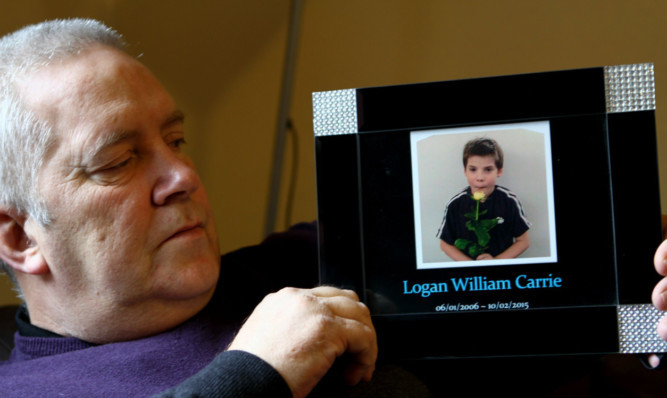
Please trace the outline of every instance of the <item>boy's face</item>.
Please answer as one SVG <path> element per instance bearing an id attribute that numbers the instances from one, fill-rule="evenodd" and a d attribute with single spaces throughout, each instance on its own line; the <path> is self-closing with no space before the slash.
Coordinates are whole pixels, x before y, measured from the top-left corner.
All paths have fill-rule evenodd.
<path id="1" fill-rule="evenodd" d="M 487 196 L 491 194 L 495 187 L 497 178 L 501 176 L 503 170 L 497 168 L 494 157 L 491 155 L 484 156 L 474 155 L 469 157 L 464 172 L 472 193 L 481 191 Z"/>

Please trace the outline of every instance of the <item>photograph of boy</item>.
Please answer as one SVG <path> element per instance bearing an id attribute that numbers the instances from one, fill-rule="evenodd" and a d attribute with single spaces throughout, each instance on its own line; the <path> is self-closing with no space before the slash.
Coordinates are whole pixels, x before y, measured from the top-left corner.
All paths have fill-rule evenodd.
<path id="1" fill-rule="evenodd" d="M 482 137 L 468 141 L 463 150 L 463 159 L 464 173 L 469 186 L 451 198 L 445 209 L 445 214 L 438 233 L 441 250 L 454 261 L 462 261 L 502 259 L 516 258 L 528 249 L 530 242 L 529 230 L 531 226 L 518 197 L 507 188 L 497 185 L 497 180 L 503 173 L 504 155 L 501 147 L 494 139 Z"/>

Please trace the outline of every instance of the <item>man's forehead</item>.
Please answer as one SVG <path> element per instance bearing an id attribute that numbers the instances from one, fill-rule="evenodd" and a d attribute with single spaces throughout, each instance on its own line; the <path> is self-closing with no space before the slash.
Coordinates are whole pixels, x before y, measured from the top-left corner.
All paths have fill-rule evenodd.
<path id="1" fill-rule="evenodd" d="M 112 97 L 122 92 L 132 80 L 152 78 L 150 72 L 137 61 L 116 49 L 103 46 L 95 46 L 79 54 L 59 60 L 31 72 L 17 82 L 25 104 L 38 111 L 50 106 L 61 104 L 64 100 L 85 102 L 102 97 Z"/>
<path id="2" fill-rule="evenodd" d="M 42 68 L 30 74 L 21 83 L 24 103 L 41 119 L 49 123 L 56 131 L 55 139 L 59 141 L 63 139 L 75 147 L 75 152 L 79 152 L 76 162 L 82 161 L 80 150 L 84 150 L 89 153 L 130 137 L 143 121 L 151 116 L 147 110 L 153 110 L 163 114 L 158 116 L 158 123 L 165 123 L 183 119 L 183 114 L 177 111 L 171 98 L 153 76 L 142 64 L 116 49 L 101 46 L 89 50 L 81 54 Z"/>

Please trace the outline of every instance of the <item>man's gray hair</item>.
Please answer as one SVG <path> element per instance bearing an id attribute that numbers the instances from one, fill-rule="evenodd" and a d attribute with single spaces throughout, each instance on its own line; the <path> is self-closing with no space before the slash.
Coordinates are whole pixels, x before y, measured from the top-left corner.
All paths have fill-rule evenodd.
<path id="1" fill-rule="evenodd" d="M 124 42 L 119 34 L 98 21 L 86 19 L 69 19 L 48 21 L 28 26 L 0 38 L 0 204 L 7 206 L 19 214 L 30 215 L 43 225 L 48 225 L 50 221 L 48 210 L 38 194 L 38 179 L 44 157 L 53 140 L 52 127 L 46 122 L 38 119 L 35 114 L 25 107 L 16 82 L 32 72 L 60 60 L 75 56 L 94 45 L 104 45 L 124 50 Z M 18 288 L 11 267 L 0 260 L 0 268 L 8 274 Z"/>

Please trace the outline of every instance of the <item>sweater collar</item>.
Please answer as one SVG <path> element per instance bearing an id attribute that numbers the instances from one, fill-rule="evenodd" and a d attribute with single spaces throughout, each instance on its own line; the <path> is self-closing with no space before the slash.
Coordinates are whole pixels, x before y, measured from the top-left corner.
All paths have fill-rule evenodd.
<path id="1" fill-rule="evenodd" d="M 22 304 L 19 308 L 15 316 L 18 331 L 21 336 L 30 337 L 63 337 L 60 335 L 55 333 L 37 326 L 33 325 L 30 321 L 29 313 L 25 304 Z"/>
<path id="2" fill-rule="evenodd" d="M 16 332 L 15 337 L 15 347 L 12 353 L 12 359 L 21 361 L 71 352 L 91 347 L 94 345 L 72 337 L 25 337 Z"/>
<path id="3" fill-rule="evenodd" d="M 84 349 L 94 345 L 75 338 L 65 337 L 34 325 L 30 323 L 29 315 L 24 303 L 19 308 L 16 315 L 16 319 L 18 332 L 15 335 L 15 347 L 12 353 L 12 360 L 27 360 Z"/>

